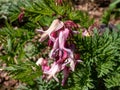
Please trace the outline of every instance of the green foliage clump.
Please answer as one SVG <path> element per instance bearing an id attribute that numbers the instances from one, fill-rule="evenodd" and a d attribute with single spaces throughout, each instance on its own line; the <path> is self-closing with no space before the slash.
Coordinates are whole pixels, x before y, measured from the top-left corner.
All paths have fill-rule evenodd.
<path id="1" fill-rule="evenodd" d="M 28 84 L 33 84 L 34 82 L 33 80 L 41 74 L 40 68 L 34 63 L 33 62 L 30 58 L 31 57 L 33 57 L 38 54 L 36 51 L 37 48 L 35 46 L 36 44 L 32 42 L 32 39 L 34 35 L 34 33 L 28 30 L 24 29 L 16 28 L 16 29 L 8 25 L 7 26 L 1 29 L 0 30 L 0 44 L 4 45 L 3 46 L 3 49 L 5 53 L 1 55 L 0 56 L 0 60 L 3 60 L 6 64 L 7 62 L 8 67 L 4 68 L 5 70 L 9 71 L 13 78 L 18 79 L 22 81 L 23 82 L 30 83 Z M 25 78 L 26 76 L 31 77 L 29 78 Z"/>
<path id="2" fill-rule="evenodd" d="M 11 5 L 16 4 L 17 4 L 18 0 L 11 0 L 13 1 L 9 0 L 0 0 L 0 19 L 7 19 L 7 18 L 9 14 L 9 9 Z"/>
<path id="3" fill-rule="evenodd" d="M 17 6 L 16 5 L 12 5 L 10 11 L 10 18 L 9 16 L 11 23 L 16 23 L 17 20 L 18 21 L 18 16 L 23 9 L 25 16 L 24 14 L 23 22 L 25 22 L 23 26 L 22 24 L 22 28 L 24 25 L 24 28 L 28 27 L 29 28 L 34 28 L 46 26 L 49 26 L 52 21 L 56 18 L 60 18 L 64 21 L 65 20 L 72 20 L 76 22 L 77 23 L 78 23 L 83 27 L 84 27 L 88 28 L 93 22 L 93 20 L 90 20 L 87 13 L 84 12 L 84 13 L 78 10 L 74 10 L 74 8 L 70 5 L 68 3 L 64 3 L 64 5 L 60 6 L 61 5 L 56 5 L 54 1 L 55 0 L 34 0 L 36 1 L 26 0 L 28 1 L 24 1 L 24 3 L 20 1 L 19 2 Z M 25 21 L 26 20 L 28 21 Z M 19 24 L 18 22 L 17 23 Z"/>
<path id="4" fill-rule="evenodd" d="M 120 50 L 119 52 L 120 38 L 120 33 L 119 31 L 117 32 L 113 29 L 112 33 L 107 27 L 106 30 L 103 34 L 104 35 L 99 35 L 97 30 L 95 30 L 94 35 L 90 37 L 87 37 L 81 38 L 78 36 L 77 42 L 76 42 L 80 49 L 81 59 L 83 60 L 83 64 L 84 68 L 89 69 L 85 71 L 83 71 L 83 68 L 79 69 L 77 73 L 81 73 L 77 75 L 79 75 L 79 77 L 82 73 L 86 73 L 82 75 L 84 76 L 80 78 L 82 79 L 86 77 L 85 74 L 86 75 L 89 76 L 87 80 L 87 77 L 86 80 L 80 80 L 83 81 L 90 81 L 89 84 L 85 84 L 88 85 L 89 85 L 87 89 L 82 89 L 84 90 L 88 90 L 92 87 L 94 86 L 94 88 L 98 89 L 98 88 L 104 89 L 111 88 L 110 86 L 120 86 L 118 77 L 120 74 L 120 73 L 117 69 L 120 67 L 119 64 Z M 116 77 L 114 74 L 112 73 L 116 73 Z M 82 85 L 83 84 L 80 84 L 80 88 Z M 101 84 L 103 87 L 101 88 Z M 80 67 L 82 67 L 81 65 Z M 111 79 L 110 77 L 111 75 Z M 91 83 L 92 81 L 92 85 Z M 115 81 L 117 82 L 114 82 Z M 110 83 L 111 82 L 113 83 Z"/>

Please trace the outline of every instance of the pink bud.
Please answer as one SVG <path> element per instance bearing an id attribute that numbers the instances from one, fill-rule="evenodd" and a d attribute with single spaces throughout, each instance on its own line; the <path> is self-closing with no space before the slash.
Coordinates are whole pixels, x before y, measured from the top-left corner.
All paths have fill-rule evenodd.
<path id="1" fill-rule="evenodd" d="M 80 58 L 80 54 L 75 54 L 74 56 L 75 60 L 79 60 Z"/>
<path id="2" fill-rule="evenodd" d="M 58 5 L 62 5 L 63 1 L 64 0 L 55 0 L 56 4 Z"/>
<path id="3" fill-rule="evenodd" d="M 49 38 L 48 42 L 48 46 L 51 47 L 53 46 L 53 40 L 52 42 Z"/>
<path id="4" fill-rule="evenodd" d="M 69 20 L 65 22 L 64 23 L 67 29 L 68 28 L 78 28 L 78 25 L 72 21 L 70 20 Z"/>
<path id="5" fill-rule="evenodd" d="M 22 11 L 18 16 L 19 23 L 20 22 L 22 22 L 24 15 L 24 11 Z"/>

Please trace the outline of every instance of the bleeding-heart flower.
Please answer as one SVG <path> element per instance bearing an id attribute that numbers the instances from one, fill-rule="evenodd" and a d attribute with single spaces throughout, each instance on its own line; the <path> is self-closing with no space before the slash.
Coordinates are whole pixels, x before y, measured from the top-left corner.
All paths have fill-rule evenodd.
<path id="1" fill-rule="evenodd" d="M 62 85 L 64 85 L 68 77 L 70 72 L 75 70 L 75 66 L 76 66 L 78 62 L 82 62 L 78 56 L 80 55 L 73 54 L 76 52 L 74 52 L 76 48 L 75 49 L 75 45 L 74 43 L 70 43 L 70 41 L 68 40 L 72 39 L 74 34 L 79 34 L 79 33 L 76 29 L 76 31 L 71 30 L 74 28 L 77 28 L 77 24 L 76 24 L 72 21 L 69 20 L 65 22 L 65 23 L 57 19 L 53 21 L 48 30 L 44 31 L 42 30 L 38 30 L 38 31 L 43 34 L 41 34 L 40 42 L 42 42 L 48 37 L 49 37 L 48 44 L 51 48 L 51 50 L 49 54 L 48 54 L 49 56 L 47 60 L 42 58 L 39 59 L 36 64 L 41 66 L 42 67 L 43 75 L 44 79 L 49 80 L 52 78 L 54 78 L 58 83 L 59 81 L 57 77 L 57 74 L 61 72 L 62 70 L 63 72 L 64 77 L 62 81 Z M 50 62 L 49 61 L 53 63 L 50 63 L 52 65 L 47 64 Z"/>
<path id="2" fill-rule="evenodd" d="M 63 27 L 63 21 L 62 23 L 59 19 L 55 19 L 52 23 L 48 29 L 48 30 L 45 31 L 37 29 L 37 31 L 42 33 L 41 37 L 39 41 L 42 42 L 46 39 L 47 39 L 48 35 L 50 39 L 54 41 L 52 37 L 53 36 L 50 36 L 52 32 L 56 31 Z"/>

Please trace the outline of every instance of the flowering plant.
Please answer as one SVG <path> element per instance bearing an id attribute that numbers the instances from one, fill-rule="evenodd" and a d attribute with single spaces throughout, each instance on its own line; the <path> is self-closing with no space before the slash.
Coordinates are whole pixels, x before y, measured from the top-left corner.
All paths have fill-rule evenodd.
<path id="1" fill-rule="evenodd" d="M 0 30 L 0 64 L 4 62 L 8 65 L 5 67 L 0 65 L 0 72 L 6 71 L 10 72 L 8 74 L 15 79 L 18 80 L 16 85 L 19 85 L 14 89 L 23 90 L 91 90 L 96 89 L 103 90 L 115 90 L 119 89 L 120 83 L 120 68 L 119 64 L 120 52 L 119 48 L 120 44 L 120 26 L 108 23 L 108 14 L 103 17 L 102 20 L 103 24 L 99 24 L 93 21 L 86 12 L 82 11 L 76 9 L 73 4 L 73 0 L 18 0 L 17 3 L 10 5 L 8 18 L 6 19 L 5 24 Z M 0 81 L 0 89 L 4 83 Z M 112 13 L 112 9 L 107 13 Z M 4 78 L 0 77 L 0 80 L 4 80 Z M 6 85 L 4 88 L 7 89 Z"/>
<path id="2" fill-rule="evenodd" d="M 48 36 L 49 37 L 48 46 L 50 46 L 52 49 L 49 54 L 49 58 L 47 59 L 51 59 L 53 60 L 53 64 L 52 62 L 51 66 L 48 66 L 48 63 L 49 61 L 45 59 L 41 58 L 38 60 L 36 64 L 39 65 L 43 66 L 42 67 L 43 75 L 44 73 L 43 78 L 44 78 L 48 80 L 52 77 L 58 82 L 60 81 L 56 78 L 56 74 L 60 72 L 61 71 L 63 71 L 64 77 L 64 79 L 62 81 L 62 85 L 64 85 L 70 72 L 71 71 L 69 70 L 74 71 L 75 67 L 78 62 L 82 62 L 81 61 L 79 57 L 75 58 L 75 43 L 71 42 L 70 40 L 74 34 L 78 34 L 80 32 L 76 31 L 72 31 L 72 28 L 76 28 L 79 27 L 75 23 L 71 21 L 67 21 L 63 23 L 63 22 L 58 19 L 57 19 L 53 21 L 51 25 L 48 29 L 48 30 L 45 31 L 41 30 L 37 30 L 42 33 L 41 37 L 39 41 L 41 42 L 45 40 Z M 68 65 L 69 63 L 69 67 Z"/>

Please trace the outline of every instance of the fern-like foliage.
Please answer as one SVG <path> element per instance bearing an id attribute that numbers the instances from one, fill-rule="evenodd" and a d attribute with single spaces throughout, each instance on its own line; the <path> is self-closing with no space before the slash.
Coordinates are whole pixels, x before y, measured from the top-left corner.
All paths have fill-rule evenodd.
<path id="1" fill-rule="evenodd" d="M 110 88 L 119 87 L 120 87 L 120 68 L 119 66 L 116 70 L 115 68 L 115 71 L 111 72 L 112 73 L 108 76 L 107 77 L 105 80 L 106 84 L 105 82 L 106 87 Z"/>
<path id="2" fill-rule="evenodd" d="M 76 42 L 79 48 L 81 56 L 81 60 L 82 59 L 85 66 L 87 66 L 84 68 L 89 68 L 88 72 L 90 72 L 90 77 L 92 77 L 92 80 L 94 84 L 95 88 L 99 88 L 101 86 L 99 82 L 102 82 L 102 84 L 105 88 L 104 84 L 104 82 L 105 84 L 104 79 L 112 74 L 113 71 L 114 73 L 115 68 L 119 67 L 118 62 L 120 61 L 119 59 L 120 55 L 119 52 L 120 54 L 119 50 L 120 38 L 119 30 L 117 33 L 114 29 L 112 32 L 108 29 L 106 27 L 106 30 L 103 35 L 99 35 L 98 31 L 96 30 L 94 31 L 94 35 L 90 37 L 86 37 L 82 38 L 79 36 L 77 38 L 78 41 Z M 109 82 L 110 81 L 106 82 L 107 89 L 109 87 L 107 83 Z M 113 79 L 111 77 L 111 81 L 110 78 L 108 79 L 112 82 Z M 119 86 L 120 84 L 119 85 L 115 83 L 114 84 L 114 85 Z M 116 79 L 118 78 L 116 75 Z M 91 78 L 88 79 L 91 80 Z M 89 75 L 88 73 L 87 75 Z"/>
<path id="3" fill-rule="evenodd" d="M 11 5 L 16 4 L 18 0 L 12 0 L 14 1 L 8 0 L 0 0 L 0 19 L 3 19 L 1 18 L 6 19 L 7 19 L 7 18 L 9 14 L 9 9 Z"/>
<path id="4" fill-rule="evenodd" d="M 21 81 L 24 82 L 28 83 L 30 85 L 34 84 L 34 80 L 35 78 L 40 76 L 41 72 L 39 67 L 37 66 L 36 65 L 34 61 L 33 63 L 32 57 L 34 57 L 38 54 L 39 54 L 38 50 L 40 49 L 37 49 L 41 46 L 42 49 L 42 45 L 36 43 L 34 43 L 33 44 L 32 39 L 34 35 L 34 32 L 31 32 L 31 30 L 22 29 L 18 28 L 14 28 L 9 25 L 6 22 L 6 27 L 5 27 L 1 29 L 0 30 L 0 44 L 4 45 L 3 46 L 2 50 L 3 49 L 5 53 L 2 55 L 0 55 L 0 60 L 1 60 L 7 64 L 9 66 L 5 68 L 3 68 L 3 69 L 8 71 L 10 75 L 16 79 Z M 35 47 L 36 44 L 37 44 L 38 47 Z M 31 78 L 26 78 L 29 77 Z"/>
<path id="5" fill-rule="evenodd" d="M 34 80 L 35 78 L 40 76 L 41 72 L 40 73 L 40 68 L 38 66 L 37 67 L 35 63 L 28 61 L 26 62 L 25 62 L 15 65 L 10 66 L 5 68 L 4 70 L 9 71 L 13 78 L 18 79 L 16 80 L 21 80 L 21 81 L 26 83 L 30 85 L 33 85 L 34 84 Z"/>
<path id="6" fill-rule="evenodd" d="M 73 7 L 74 6 L 69 5 L 68 2 L 64 3 L 62 6 L 58 5 L 57 6 L 55 2 L 53 1 L 55 0 L 34 0 L 36 1 L 26 0 L 28 1 L 24 1 L 24 3 L 21 1 L 19 1 L 17 7 L 16 5 L 12 5 L 9 11 L 10 11 L 10 19 L 11 23 L 18 23 L 19 25 L 18 21 L 18 17 L 21 12 L 24 11 L 23 24 L 21 25 L 25 27 L 24 28 L 28 27 L 29 28 L 35 28 L 43 26 L 49 26 L 52 21 L 56 18 L 60 18 L 64 21 L 65 20 L 72 20 L 84 27 L 88 28 L 93 22 L 93 20 L 89 19 L 88 14 L 84 12 L 84 13 L 78 10 L 74 10 Z"/>
<path id="7" fill-rule="evenodd" d="M 77 36 L 75 36 L 76 44 L 79 52 L 83 61 L 81 65 L 81 63 L 77 65 L 75 72 L 71 73 L 65 86 L 63 88 L 58 82 L 55 86 L 55 82 L 54 80 L 50 80 L 52 81 L 46 83 L 46 82 L 41 81 L 41 77 L 36 80 L 36 85 L 37 85 L 35 90 L 39 89 L 37 88 L 44 90 L 82 90 L 100 90 L 104 89 L 109 90 L 107 89 L 114 90 L 118 90 L 120 85 L 119 81 L 120 69 L 119 71 L 120 56 L 120 52 L 119 48 L 120 42 L 120 31 L 118 31 L 116 32 L 113 28 L 113 31 L 111 31 L 107 28 L 105 28 L 106 31 L 101 35 L 99 35 L 99 30 L 94 30 L 94 32 L 93 36 L 86 37 L 82 37 L 81 34 Z M 26 90 L 30 90 L 28 89 L 35 87 L 33 86 L 28 86 Z M 60 73 L 59 78 L 61 78 L 62 77 Z"/>

